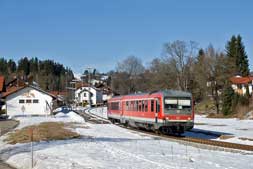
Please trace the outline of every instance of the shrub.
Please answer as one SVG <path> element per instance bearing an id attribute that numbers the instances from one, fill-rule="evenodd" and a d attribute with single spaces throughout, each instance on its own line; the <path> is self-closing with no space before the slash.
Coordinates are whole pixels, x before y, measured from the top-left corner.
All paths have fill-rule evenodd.
<path id="1" fill-rule="evenodd" d="M 3 110 L 0 110 L 0 115 L 6 114 L 6 110 L 5 109 L 1 109 Z"/>

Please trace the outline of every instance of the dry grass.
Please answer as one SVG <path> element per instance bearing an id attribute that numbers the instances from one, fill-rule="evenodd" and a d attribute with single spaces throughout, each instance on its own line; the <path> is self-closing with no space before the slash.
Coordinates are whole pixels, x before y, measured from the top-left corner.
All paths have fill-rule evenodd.
<path id="1" fill-rule="evenodd" d="M 219 137 L 222 141 L 223 140 L 229 139 L 235 137 L 232 135 L 222 135 Z"/>
<path id="2" fill-rule="evenodd" d="M 31 141 L 30 132 L 32 128 L 33 131 L 33 141 L 37 142 L 40 141 L 60 140 L 76 138 L 79 138 L 80 136 L 78 133 L 74 132 L 69 129 L 67 129 L 65 124 L 64 123 L 56 122 L 45 122 L 38 125 L 28 126 L 24 128 L 17 130 L 13 131 L 15 132 L 9 134 L 7 138 L 4 140 L 6 141 L 10 144 L 23 143 L 27 143 Z"/>
<path id="3" fill-rule="evenodd" d="M 195 122 L 194 125 L 208 125 L 207 123 L 203 123 L 199 122 L 201 123 Z"/>
<path id="4" fill-rule="evenodd" d="M 247 106 L 243 106 L 241 105 L 237 106 L 235 110 L 236 114 L 236 118 L 243 119 L 248 118 L 246 116 L 248 112 L 249 112 L 253 110 L 253 103 L 251 103 Z"/>
<path id="5" fill-rule="evenodd" d="M 210 126 L 214 126 L 221 127 L 226 126 L 228 125 L 222 124 L 213 124 Z"/>
<path id="6" fill-rule="evenodd" d="M 210 113 L 210 115 L 209 113 L 207 117 L 210 118 L 233 118 L 233 116 L 232 115 L 228 116 L 226 116 L 221 113 L 217 114 L 218 113 Z"/>
<path id="7" fill-rule="evenodd" d="M 250 130 L 246 128 L 240 128 L 235 130 L 240 130 L 245 131 Z"/>
<path id="8" fill-rule="evenodd" d="M 251 138 L 239 137 L 239 139 L 243 140 L 246 141 L 244 140 L 253 141 L 253 139 Z"/>
<path id="9" fill-rule="evenodd" d="M 210 99 L 206 99 L 196 105 L 195 108 L 195 112 L 198 114 L 205 114 L 213 112 L 217 111 L 216 110 L 214 103 L 214 101 Z"/>

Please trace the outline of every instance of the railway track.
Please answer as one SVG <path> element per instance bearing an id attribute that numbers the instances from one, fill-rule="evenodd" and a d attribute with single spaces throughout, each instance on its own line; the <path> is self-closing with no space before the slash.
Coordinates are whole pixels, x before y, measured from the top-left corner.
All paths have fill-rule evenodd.
<path id="1" fill-rule="evenodd" d="M 86 122 L 89 122 L 93 124 L 109 124 L 112 123 L 108 120 L 92 114 L 91 113 L 87 113 L 85 112 L 86 110 L 84 111 L 75 111 L 84 118 Z"/>
<path id="2" fill-rule="evenodd" d="M 123 128 L 134 131 L 143 133 L 157 137 L 164 138 L 162 139 L 168 140 L 172 140 L 182 142 L 187 144 L 188 143 L 193 143 L 197 144 L 210 146 L 217 147 L 224 149 L 228 149 L 239 150 L 249 151 L 253 152 L 253 146 L 249 145 L 240 144 L 236 143 L 225 142 L 221 141 L 213 140 L 198 138 L 183 136 L 173 136 L 162 134 L 158 134 L 152 131 L 148 131 L 140 129 L 129 127 L 119 124 L 114 124 L 116 125 Z M 84 117 L 86 121 L 97 124 L 110 124 L 111 122 L 107 119 L 100 117 L 94 114 L 88 113 L 85 112 L 85 111 L 81 113 L 78 113 Z M 88 111 L 90 110 L 85 110 Z"/>

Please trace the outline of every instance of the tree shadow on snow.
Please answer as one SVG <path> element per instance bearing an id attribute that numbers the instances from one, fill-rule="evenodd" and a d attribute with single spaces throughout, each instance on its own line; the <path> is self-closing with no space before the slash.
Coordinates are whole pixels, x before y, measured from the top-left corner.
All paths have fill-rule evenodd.
<path id="1" fill-rule="evenodd" d="M 209 130 L 197 129 L 193 129 L 189 131 L 188 131 L 183 134 L 183 136 L 198 138 L 207 139 L 216 139 L 223 135 L 226 135 L 233 136 L 233 134 L 224 132 L 215 131 Z"/>

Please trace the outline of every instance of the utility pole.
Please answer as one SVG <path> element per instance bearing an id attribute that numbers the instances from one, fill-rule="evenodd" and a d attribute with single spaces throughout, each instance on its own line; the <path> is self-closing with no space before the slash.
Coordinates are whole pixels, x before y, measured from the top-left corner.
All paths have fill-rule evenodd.
<path id="1" fill-rule="evenodd" d="M 91 97 L 90 93 L 91 91 L 90 90 L 91 86 L 90 82 L 91 84 L 91 71 L 94 69 L 92 67 L 88 67 L 86 68 L 88 71 L 88 99 L 89 107 L 91 107 Z"/>

